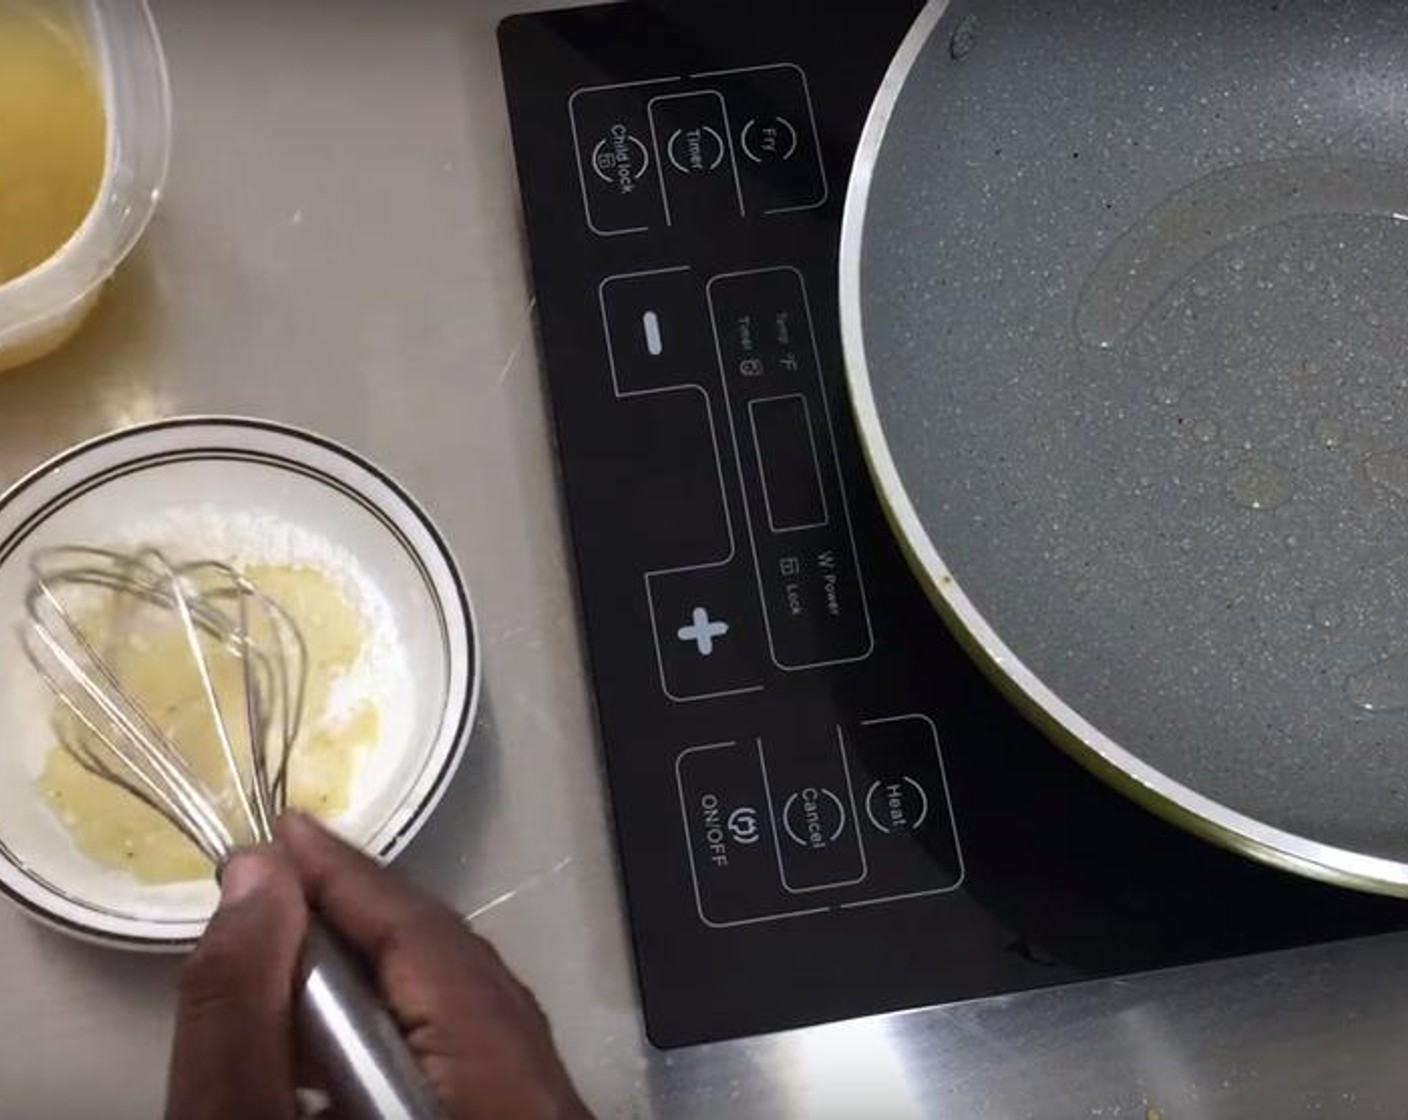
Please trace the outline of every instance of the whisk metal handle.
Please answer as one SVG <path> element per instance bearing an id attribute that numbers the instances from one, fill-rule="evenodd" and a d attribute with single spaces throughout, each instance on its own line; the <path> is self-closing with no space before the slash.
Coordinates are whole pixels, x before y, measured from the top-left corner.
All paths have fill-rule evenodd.
<path id="1" fill-rule="evenodd" d="M 339 1109 L 358 1120 L 443 1120 L 445 1113 L 390 1015 L 350 955 L 329 931 L 314 921 L 304 942 L 298 1016 L 301 1037 L 329 1079 L 329 1087 Z"/>

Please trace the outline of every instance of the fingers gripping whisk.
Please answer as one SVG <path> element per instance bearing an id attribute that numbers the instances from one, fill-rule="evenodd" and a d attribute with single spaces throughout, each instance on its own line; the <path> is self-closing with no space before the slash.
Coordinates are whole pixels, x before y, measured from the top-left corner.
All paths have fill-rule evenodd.
<path id="1" fill-rule="evenodd" d="M 26 657 L 56 698 L 54 728 L 61 745 L 83 769 L 124 789 L 169 820 L 219 869 L 239 845 L 268 840 L 287 799 L 289 758 L 300 733 L 308 676 L 307 647 L 298 627 L 286 611 L 231 566 L 211 561 L 175 563 L 155 548 L 128 553 L 78 546 L 41 550 L 32 559 L 20 640 Z M 153 706 L 133 674 L 134 654 L 156 640 L 165 640 L 182 663 L 171 668 L 191 684 L 184 717 L 209 720 L 217 750 L 214 764 L 195 765 L 169 712 Z"/>
<path id="2" fill-rule="evenodd" d="M 132 553 L 66 546 L 39 552 L 33 557 L 20 638 L 26 656 L 56 698 L 53 726 L 63 749 L 85 770 L 138 798 L 178 828 L 220 870 L 241 845 L 268 840 L 288 797 L 290 756 L 298 740 L 309 683 L 308 646 L 288 612 L 235 569 L 216 562 L 177 563 L 150 547 Z M 300 1031 L 338 1099 L 350 1116 L 419 1120 L 444 1114 L 395 1024 L 360 971 L 315 921 L 302 948 L 298 999 Z M 148 675 L 155 665 L 162 680 L 155 687 Z"/>

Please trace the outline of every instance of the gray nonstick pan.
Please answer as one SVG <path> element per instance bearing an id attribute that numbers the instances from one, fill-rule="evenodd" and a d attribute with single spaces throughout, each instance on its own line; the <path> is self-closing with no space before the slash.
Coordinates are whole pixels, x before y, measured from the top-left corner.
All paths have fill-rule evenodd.
<path id="1" fill-rule="evenodd" d="M 840 295 L 848 376 L 868 458 L 897 532 L 950 626 L 1031 717 L 1080 761 L 1150 809 L 1217 842 L 1297 872 L 1372 891 L 1408 896 L 1408 5 L 1387 0 L 1058 0 L 933 1 L 907 39 L 874 106 L 854 169 L 843 232 Z"/>

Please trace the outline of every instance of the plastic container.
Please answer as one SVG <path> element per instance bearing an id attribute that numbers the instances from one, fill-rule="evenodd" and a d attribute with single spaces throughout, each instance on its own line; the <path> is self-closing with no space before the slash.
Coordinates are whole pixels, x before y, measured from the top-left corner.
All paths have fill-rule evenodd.
<path id="1" fill-rule="evenodd" d="M 80 17 L 87 32 L 101 83 L 107 126 L 105 171 L 91 210 L 69 239 L 45 262 L 0 285 L 0 372 L 39 357 L 60 346 L 77 330 L 98 300 L 101 289 L 147 227 L 165 184 L 170 154 L 171 105 L 168 73 L 158 34 L 146 0 L 65 0 Z M 44 6 L 55 0 L 27 0 Z"/>

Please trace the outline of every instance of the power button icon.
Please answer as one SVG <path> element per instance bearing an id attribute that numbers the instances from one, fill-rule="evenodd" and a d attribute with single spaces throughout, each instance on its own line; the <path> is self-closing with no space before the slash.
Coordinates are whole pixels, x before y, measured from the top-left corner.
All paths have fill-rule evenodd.
<path id="1" fill-rule="evenodd" d="M 758 814 L 756 810 L 750 807 L 743 807 L 733 811 L 727 819 L 727 828 L 735 842 L 745 845 L 750 845 L 757 842 L 759 838 Z"/>

